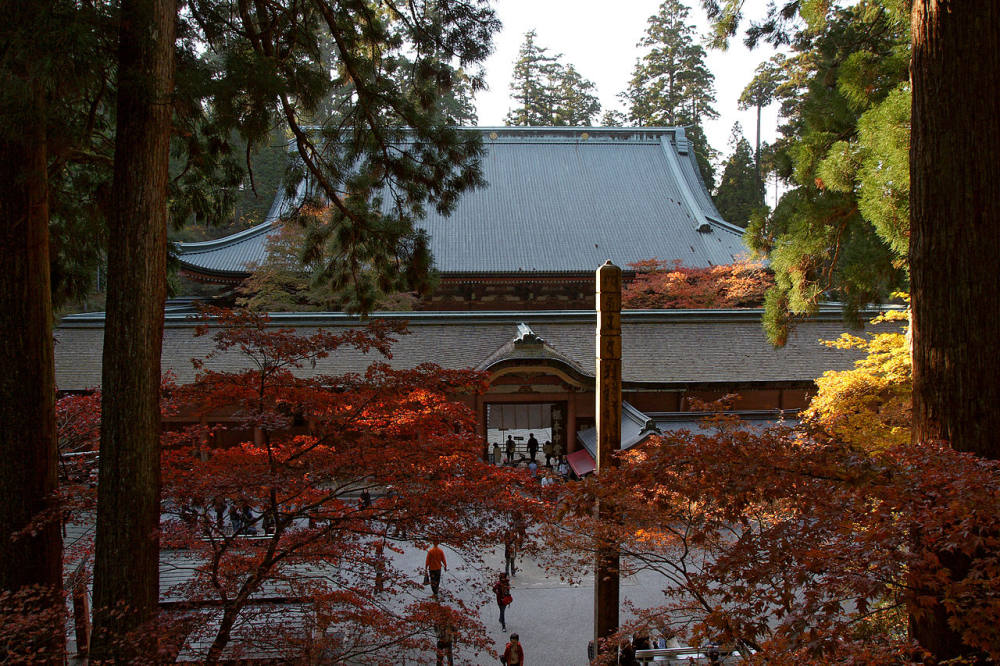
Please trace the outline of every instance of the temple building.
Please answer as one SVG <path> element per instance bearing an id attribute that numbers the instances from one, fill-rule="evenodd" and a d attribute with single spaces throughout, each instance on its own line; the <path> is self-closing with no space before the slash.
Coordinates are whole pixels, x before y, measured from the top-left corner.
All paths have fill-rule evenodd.
<path id="1" fill-rule="evenodd" d="M 457 310 L 592 309 L 594 305 L 593 270 L 608 259 L 627 270 L 630 263 L 655 258 L 697 267 L 728 264 L 747 253 L 741 229 L 722 220 L 701 178 L 691 145 L 682 128 L 507 128 L 481 128 L 485 150 L 481 165 L 488 186 L 462 195 L 454 212 L 446 218 L 431 208 L 418 226 L 427 232 L 440 283 L 434 295 L 416 305 L 423 310 Z M 202 282 L 236 285 L 249 275 L 247 265 L 260 265 L 266 257 L 266 239 L 298 201 L 279 192 L 264 223 L 220 240 L 180 244 L 181 275 Z"/>
<path id="2" fill-rule="evenodd" d="M 523 449 L 528 432 L 562 446 L 579 474 L 585 473 L 593 455 L 595 336 L 595 270 L 608 259 L 622 267 L 644 259 L 676 260 L 693 267 L 727 264 L 746 255 L 741 229 L 721 220 L 701 179 L 688 141 L 681 128 L 485 128 L 483 168 L 489 186 L 464 195 L 449 218 L 430 212 L 419 225 L 427 231 L 442 286 L 412 312 L 375 313 L 371 316 L 407 321 L 409 332 L 394 345 L 391 365 L 405 369 L 430 361 L 447 368 L 476 368 L 488 374 L 489 390 L 469 403 L 478 412 L 484 447 L 512 435 Z M 655 431 L 694 424 L 698 401 L 739 393 L 735 409 L 761 420 L 793 415 L 808 403 L 817 379 L 825 370 L 850 368 L 858 354 L 822 346 L 820 339 L 836 339 L 845 327 L 835 307 L 799 323 L 783 348 L 775 348 L 765 339 L 759 309 L 626 311 L 622 314 L 623 446 L 633 445 Z M 263 261 L 267 236 L 295 202 L 279 192 L 264 224 L 219 240 L 181 244 L 182 271 L 191 279 L 234 285 L 249 275 L 247 266 Z M 56 330 L 57 384 L 64 391 L 88 390 L 101 384 L 103 313 L 67 316 Z M 194 379 L 190 358 L 204 357 L 213 344 L 208 337 L 195 337 L 190 311 L 167 309 L 161 365 L 183 383 Z M 356 317 L 342 313 L 275 313 L 271 324 L 311 332 L 318 328 L 339 329 L 360 325 Z M 351 350 L 336 353 L 306 372 L 333 374 L 362 371 L 376 358 Z M 207 369 L 237 370 L 238 356 L 224 354 L 206 363 Z"/>

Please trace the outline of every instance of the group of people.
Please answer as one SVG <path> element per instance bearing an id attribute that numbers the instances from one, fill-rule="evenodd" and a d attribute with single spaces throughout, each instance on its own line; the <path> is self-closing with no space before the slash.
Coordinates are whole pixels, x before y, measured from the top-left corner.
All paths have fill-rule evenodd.
<path id="1" fill-rule="evenodd" d="M 640 650 L 678 648 L 680 644 L 673 634 L 664 634 L 654 641 L 645 633 L 637 633 L 632 635 L 631 640 L 623 639 L 618 648 L 617 661 L 618 666 L 639 666 L 637 652 Z M 719 651 L 713 647 L 706 652 L 710 664 L 720 663 L 719 658 Z M 596 658 L 593 641 L 589 641 L 588 646 L 588 658 L 591 662 Z M 670 657 L 662 656 L 654 657 L 654 662 L 667 661 Z"/>
<path id="2" fill-rule="evenodd" d="M 442 572 L 447 570 L 446 556 L 436 540 L 426 554 L 425 563 L 425 578 L 431 588 L 433 596 L 438 597 Z M 436 629 L 437 665 L 442 666 L 446 659 L 449 666 L 454 662 L 452 650 L 453 634 L 449 625 L 442 623 Z M 510 584 L 507 571 L 501 573 L 493 588 L 500 614 L 499 618 L 502 630 L 506 631 L 505 611 L 512 601 Z M 519 635 L 513 632 L 501 656 L 501 662 L 509 666 L 524 666 L 524 653 L 519 641 Z M 505 545 L 505 559 L 512 576 L 514 571 L 514 560 L 516 553 L 516 538 L 512 529 Z"/>
<path id="3" fill-rule="evenodd" d="M 224 531 L 227 512 L 232 535 L 256 536 L 260 530 L 265 534 L 273 534 L 275 529 L 274 517 L 270 511 L 264 511 L 259 517 L 255 515 L 248 501 L 238 502 L 234 501 L 228 502 L 221 497 L 215 499 L 213 507 L 215 514 L 217 530 Z M 258 518 L 260 529 L 258 531 Z"/>
<path id="4" fill-rule="evenodd" d="M 525 528 L 523 516 L 515 515 L 512 525 L 505 538 L 505 571 L 500 573 L 492 588 L 499 610 L 499 619 L 502 630 L 506 631 L 505 609 L 513 602 L 510 579 L 516 572 L 515 562 L 521 536 Z M 433 597 L 438 597 L 442 572 L 447 570 L 447 561 L 446 556 L 439 543 L 434 541 L 431 548 L 427 549 L 424 566 L 425 583 L 430 585 Z M 441 666 L 447 661 L 450 666 L 453 662 L 453 631 L 448 623 L 441 623 L 436 628 L 436 663 Z M 517 633 L 512 633 L 501 656 L 501 662 L 508 666 L 524 666 L 524 652 Z"/>
<path id="5" fill-rule="evenodd" d="M 502 630 L 506 632 L 505 609 L 514 601 L 511 592 L 510 581 L 506 572 L 502 572 L 493 588 L 499 610 L 499 618 Z M 500 658 L 500 662 L 508 666 L 524 666 L 524 652 L 517 633 L 512 633 Z"/>
<path id="6" fill-rule="evenodd" d="M 537 458 L 540 447 L 537 438 L 530 432 L 526 445 L 528 456 L 521 455 L 516 461 L 515 456 L 517 449 L 517 445 L 512 435 L 508 435 L 502 448 L 500 442 L 494 442 L 492 448 L 492 462 L 496 465 L 504 464 L 517 465 L 527 462 L 529 469 L 533 466 L 537 474 L 538 462 Z M 541 449 L 545 457 L 545 467 L 550 470 L 559 468 L 565 465 L 565 453 L 563 445 L 546 440 Z"/>

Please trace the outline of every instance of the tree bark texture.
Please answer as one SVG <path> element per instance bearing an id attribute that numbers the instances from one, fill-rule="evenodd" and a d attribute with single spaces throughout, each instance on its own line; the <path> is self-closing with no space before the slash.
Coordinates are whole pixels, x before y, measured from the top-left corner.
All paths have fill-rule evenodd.
<path id="1" fill-rule="evenodd" d="M 5 130 L 0 140 L 0 343 L 3 370 L 0 374 L 0 591 L 16 591 L 31 586 L 41 586 L 38 607 L 63 608 L 61 519 L 57 496 L 58 444 L 55 423 L 55 397 L 48 229 L 49 222 L 45 117 L 45 99 L 40 85 L 25 75 L 16 85 L 29 88 L 26 99 L 19 100 L 16 114 L 5 114 L 5 123 L 16 123 L 17 131 Z M 38 636 L 24 637 L 26 641 L 39 641 L 44 654 L 55 657 L 63 652 L 64 632 L 60 622 L 49 632 L 40 631 Z M 13 74 L 5 70 L 1 83 Z M 6 660 L 0 649 L 0 663 Z"/>
<path id="2" fill-rule="evenodd" d="M 911 227 L 910 250 L 913 351 L 913 441 L 947 441 L 956 449 L 995 459 L 1000 456 L 1000 264 L 1000 97 L 995 92 L 1000 75 L 1000 3 L 995 0 L 914 0 L 912 11 L 912 126 L 910 156 L 911 188 Z M 965 653 L 959 635 L 948 627 L 944 609 L 937 605 L 928 616 L 911 616 L 911 627 L 918 642 L 940 659 Z M 964 575 L 962 558 L 953 553 L 941 553 L 943 561 L 959 579 Z"/>
<path id="3" fill-rule="evenodd" d="M 103 404 L 94 586 L 94 632 L 91 654 L 96 659 L 122 663 L 155 657 L 158 590 L 160 459 L 160 363 L 166 283 L 166 240 L 168 165 L 174 66 L 175 0 L 125 0 L 121 10 L 116 149 L 109 232 L 107 313 L 102 374 Z"/>

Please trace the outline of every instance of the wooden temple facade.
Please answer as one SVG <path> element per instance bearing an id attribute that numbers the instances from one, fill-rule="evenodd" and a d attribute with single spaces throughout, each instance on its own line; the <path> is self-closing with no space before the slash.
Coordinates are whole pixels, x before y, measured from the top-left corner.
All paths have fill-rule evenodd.
<path id="1" fill-rule="evenodd" d="M 781 413 L 792 416 L 805 405 L 815 389 L 814 379 L 829 369 L 849 369 L 858 354 L 823 346 L 819 340 L 837 338 L 844 328 L 839 310 L 831 309 L 798 325 L 783 348 L 777 349 L 767 342 L 760 325 L 761 310 L 718 310 L 626 311 L 622 314 L 623 396 L 622 441 L 626 449 L 653 431 L 677 427 L 697 428 L 697 401 L 713 400 L 734 392 L 740 396 L 733 408 L 756 418 L 774 418 Z M 488 374 L 489 390 L 469 403 L 479 415 L 484 444 L 489 443 L 490 421 L 544 412 L 550 423 L 553 441 L 563 442 L 568 453 L 591 448 L 594 422 L 595 314 L 591 311 L 555 311 L 487 312 L 440 312 L 376 313 L 381 318 L 405 320 L 409 331 L 393 347 L 392 366 L 406 368 L 430 361 L 447 368 L 475 368 Z M 100 385 L 103 335 L 103 313 L 67 316 L 56 331 L 57 384 L 63 391 L 84 391 Z M 194 380 L 191 358 L 203 358 L 213 347 L 209 336 L 194 337 L 196 321 L 185 311 L 166 314 L 162 364 L 181 384 Z M 340 313 L 275 313 L 270 325 L 309 333 L 319 328 L 333 331 L 362 324 L 356 317 Z M 328 374 L 361 372 L 378 357 L 351 350 L 337 353 L 302 372 Z M 228 371 L 240 369 L 245 361 L 237 353 L 220 355 L 204 364 L 206 369 Z"/>
<path id="2" fill-rule="evenodd" d="M 528 424 L 547 420 L 553 440 L 563 444 L 565 452 L 593 451 L 595 339 L 594 270 L 608 259 L 622 267 L 642 259 L 679 260 L 690 267 L 726 264 L 746 254 L 740 230 L 721 219 L 702 182 L 688 141 L 680 128 L 483 128 L 487 150 L 483 165 L 489 186 L 463 196 L 452 216 L 445 218 L 431 212 L 423 222 L 441 279 L 441 289 L 412 312 L 375 313 L 371 316 L 406 320 L 409 332 L 394 345 L 392 365 L 405 368 L 432 361 L 446 368 L 476 368 L 489 374 L 489 391 L 474 400 L 486 446 L 493 432 L 525 417 Z M 858 354 L 821 346 L 819 340 L 836 338 L 845 328 L 835 307 L 799 324 L 784 347 L 776 350 L 761 331 L 761 310 L 626 311 L 622 314 L 623 384 L 622 443 L 626 448 L 658 429 L 697 426 L 692 420 L 697 402 L 736 393 L 741 396 L 734 408 L 759 417 L 798 412 L 815 389 L 814 380 L 827 370 L 850 368 Z M 295 205 L 295 198 L 279 193 L 264 224 L 220 240 L 181 245 L 183 273 L 198 280 L 234 284 L 248 276 L 248 266 L 263 260 L 268 235 Z M 103 313 L 67 316 L 56 331 L 57 384 L 61 390 L 84 391 L 100 385 Z M 167 309 L 161 368 L 173 371 L 181 384 L 194 378 L 190 360 L 210 352 L 210 336 L 196 337 L 189 311 Z M 280 313 L 272 315 L 272 325 L 309 331 L 359 326 L 359 320 L 343 313 Z M 323 360 L 313 371 L 325 374 L 361 372 L 375 359 L 349 350 Z M 208 369 L 237 370 L 238 357 L 222 355 L 205 364 Z"/>

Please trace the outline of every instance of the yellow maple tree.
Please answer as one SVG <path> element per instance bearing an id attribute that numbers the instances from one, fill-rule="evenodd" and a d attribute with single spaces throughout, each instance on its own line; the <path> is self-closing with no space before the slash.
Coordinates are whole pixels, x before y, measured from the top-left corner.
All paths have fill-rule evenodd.
<path id="1" fill-rule="evenodd" d="M 909 442 L 912 405 L 911 389 L 912 377 L 910 349 L 906 334 L 902 332 L 886 332 L 871 335 L 865 338 L 845 333 L 835 340 L 822 342 L 829 346 L 842 349 L 858 349 L 866 352 L 865 356 L 856 361 L 853 369 L 842 371 L 828 371 L 816 380 L 818 391 L 802 415 L 803 420 L 834 438 L 863 450 L 878 451 Z M 908 312 L 892 311 L 874 319 L 873 324 L 891 321 L 908 321 Z"/>

